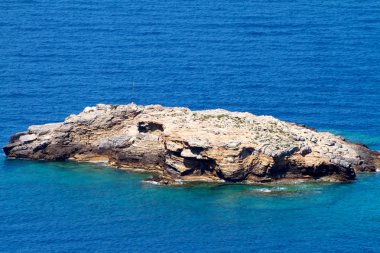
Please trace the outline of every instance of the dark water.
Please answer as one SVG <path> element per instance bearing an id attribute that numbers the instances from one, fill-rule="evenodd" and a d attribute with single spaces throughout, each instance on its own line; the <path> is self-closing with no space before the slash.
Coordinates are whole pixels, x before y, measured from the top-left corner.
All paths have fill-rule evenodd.
<path id="1" fill-rule="evenodd" d="M 283 120 L 299 122 L 321 130 L 329 130 L 380 151 L 380 1 L 308 1 L 304 0 L 288 1 L 177 1 L 72 1 L 6 0 L 0 2 L 0 144 L 4 145 L 11 133 L 23 130 L 29 125 L 63 120 L 67 115 L 81 111 L 86 106 L 101 103 L 125 104 L 133 101 L 139 104 L 157 103 L 169 106 L 186 106 L 193 109 L 218 108 L 272 115 Z M 160 187 L 141 184 L 141 180 L 149 175 L 125 173 L 88 164 L 6 161 L 3 155 L 0 159 L 0 251 L 9 252 L 300 252 L 380 252 L 380 175 L 360 175 L 359 180 L 351 184 L 323 185 L 319 184 L 270 187 L 197 185 L 184 187 Z"/>

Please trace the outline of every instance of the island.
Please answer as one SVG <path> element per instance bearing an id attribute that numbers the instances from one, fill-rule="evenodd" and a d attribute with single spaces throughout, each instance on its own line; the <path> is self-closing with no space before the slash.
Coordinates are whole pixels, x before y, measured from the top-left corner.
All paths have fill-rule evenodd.
<path id="1" fill-rule="evenodd" d="M 193 181 L 254 184 L 259 183 L 289 183 L 309 181 L 347 181 L 355 179 L 358 172 L 375 172 L 380 166 L 380 154 L 362 144 L 350 142 L 341 137 L 325 132 L 320 132 L 299 124 L 281 121 L 271 116 L 258 116 L 245 112 L 232 112 L 220 109 L 196 111 L 179 107 L 165 107 L 158 105 L 140 106 L 133 103 L 126 105 L 110 105 L 100 104 L 93 107 L 86 107 L 80 114 L 67 116 L 64 122 L 30 126 L 25 132 L 17 133 L 10 138 L 10 143 L 3 148 L 6 157 L 16 159 L 55 160 L 70 160 L 88 162 L 102 162 L 121 169 L 149 171 L 154 175 L 153 181 L 160 184 L 176 184 Z"/>

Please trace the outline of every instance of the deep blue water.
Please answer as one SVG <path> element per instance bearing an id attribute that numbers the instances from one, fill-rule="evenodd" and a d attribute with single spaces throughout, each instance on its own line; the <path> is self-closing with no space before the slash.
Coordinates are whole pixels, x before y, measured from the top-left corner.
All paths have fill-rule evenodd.
<path id="1" fill-rule="evenodd" d="M 80 112 L 85 106 L 103 103 L 125 104 L 133 101 L 139 104 L 162 104 L 168 106 L 185 106 L 194 109 L 217 108 L 272 115 L 281 119 L 306 124 L 320 130 L 329 130 L 380 151 L 380 1 L 357 0 L 337 1 L 306 0 L 254 1 L 231 0 L 205 1 L 152 0 L 148 1 L 6 0 L 0 2 L 0 144 L 4 145 L 12 133 L 26 129 L 28 125 L 60 121 L 70 114 Z M 7 252 L 380 252 L 380 175 L 359 175 L 359 180 L 349 184 L 316 184 L 274 187 L 195 185 L 183 187 L 160 187 L 142 184 L 141 180 L 150 175 L 127 173 L 91 164 L 8 161 L 0 155 L 0 251 Z"/>

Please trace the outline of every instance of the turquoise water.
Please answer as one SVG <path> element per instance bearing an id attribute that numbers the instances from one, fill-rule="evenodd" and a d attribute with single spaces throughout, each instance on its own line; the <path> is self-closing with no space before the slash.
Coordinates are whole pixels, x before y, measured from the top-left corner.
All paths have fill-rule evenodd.
<path id="1" fill-rule="evenodd" d="M 80 112 L 85 106 L 103 103 L 125 104 L 133 101 L 140 104 L 162 104 L 168 106 L 186 106 L 192 109 L 220 108 L 272 115 L 283 120 L 306 124 L 319 130 L 328 130 L 352 140 L 361 142 L 376 150 L 380 150 L 380 2 L 371 0 L 283 1 L 177 1 L 78 1 L 16 1 L 6 0 L 0 2 L 0 144 L 5 146 L 11 133 L 24 130 L 30 125 L 61 121 L 70 114 Z M 257 186 L 197 184 L 174 187 L 163 187 L 141 183 L 149 175 L 123 172 L 93 164 L 60 163 L 7 160 L 0 155 L 0 251 L 5 252 L 361 252 L 380 252 L 380 214 L 380 174 L 361 174 L 356 182 L 345 184 L 305 184 L 290 186 Z"/>
<path id="2" fill-rule="evenodd" d="M 291 186 L 257 186 L 200 184 L 177 187 L 162 187 L 145 184 L 140 181 L 148 175 L 123 172 L 90 164 L 29 162 L 25 161 L 2 161 L 2 166 L 0 182 L 2 195 L 0 199 L 1 239 L 0 250 L 7 252 L 126 252 L 191 252 L 328 252 L 378 252 L 380 245 L 378 238 L 380 232 L 379 189 L 380 175 L 362 175 L 357 182 L 346 184 L 306 184 Z"/>

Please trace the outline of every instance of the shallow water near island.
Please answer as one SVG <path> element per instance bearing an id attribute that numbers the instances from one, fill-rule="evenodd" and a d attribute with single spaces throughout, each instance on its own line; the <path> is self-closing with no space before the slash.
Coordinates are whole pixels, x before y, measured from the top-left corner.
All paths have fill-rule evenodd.
<path id="1" fill-rule="evenodd" d="M 155 1 L 54 1 L 36 0 L 32 1 L 1 1 L 0 6 L 0 109 L 0 144 L 5 146 L 10 135 L 26 129 L 29 125 L 61 121 L 70 114 L 79 112 L 86 106 L 102 103 L 125 104 L 133 102 L 140 104 L 162 104 L 166 106 L 183 106 L 198 109 L 222 108 L 237 111 L 246 111 L 260 115 L 272 115 L 280 119 L 305 124 L 319 130 L 327 130 L 351 140 L 361 142 L 376 150 L 380 150 L 380 49 L 380 1 L 304 1 L 225 1 Z M 0 154 L 0 252 L 380 252 L 380 174 L 360 174 L 355 182 L 340 184 L 313 183 L 309 184 L 259 186 L 200 184 L 187 184 L 179 186 L 158 186 L 141 182 L 151 175 L 121 171 L 95 164 L 7 160 Z"/>
<path id="2" fill-rule="evenodd" d="M 6 252 L 10 249 L 22 249 L 26 251 L 44 251 L 63 252 L 72 250 L 81 251 L 104 251 L 128 249 L 133 252 L 152 251 L 243 251 L 247 249 L 256 252 L 308 251 L 312 252 L 329 251 L 338 244 L 341 251 L 354 251 L 358 248 L 376 252 L 379 246 L 380 218 L 378 197 L 380 193 L 379 183 L 380 175 L 362 174 L 355 182 L 338 184 L 316 183 L 289 185 L 239 185 L 196 183 L 177 186 L 159 186 L 147 184 L 141 181 L 151 175 L 122 171 L 95 164 L 66 162 L 41 162 L 10 160 L 1 159 L 1 168 L 0 187 L 1 192 L 0 203 L 2 225 L 0 233 L 2 251 Z"/>

